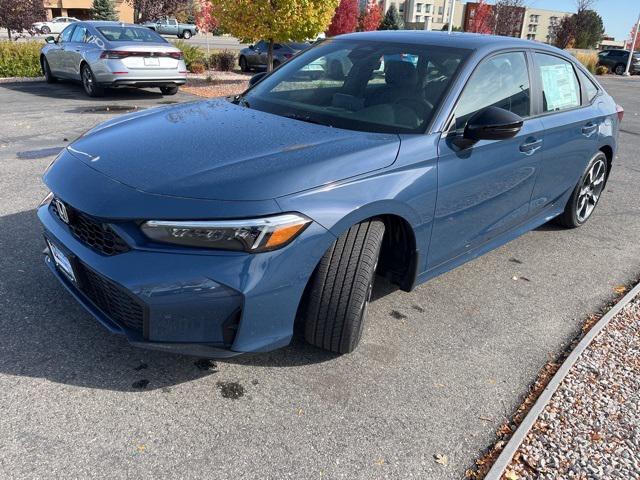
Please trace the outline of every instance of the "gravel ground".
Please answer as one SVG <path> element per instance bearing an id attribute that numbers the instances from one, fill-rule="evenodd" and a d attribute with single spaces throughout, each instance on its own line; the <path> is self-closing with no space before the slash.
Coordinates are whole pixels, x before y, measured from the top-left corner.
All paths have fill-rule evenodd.
<path id="1" fill-rule="evenodd" d="M 187 93 L 204 97 L 215 97 L 235 95 L 241 93 L 248 88 L 249 80 L 253 74 L 246 74 L 238 72 L 231 72 L 209 71 L 200 75 L 188 74 L 187 84 L 180 88 Z"/>
<path id="2" fill-rule="evenodd" d="M 619 312 L 587 348 L 565 378 L 523 442 L 503 476 L 505 480 L 528 479 L 640 479 L 640 295 Z"/>

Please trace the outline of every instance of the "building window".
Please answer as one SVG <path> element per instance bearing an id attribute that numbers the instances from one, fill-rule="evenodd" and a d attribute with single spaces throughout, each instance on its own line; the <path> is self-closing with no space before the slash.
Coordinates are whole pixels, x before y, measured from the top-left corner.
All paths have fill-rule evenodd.
<path id="1" fill-rule="evenodd" d="M 534 34 L 527 34 L 527 39 L 530 40 L 534 40 L 536 39 L 536 35 Z"/>
<path id="2" fill-rule="evenodd" d="M 443 15 L 444 13 L 444 6 L 439 6 L 438 9 L 438 15 Z"/>
<path id="3" fill-rule="evenodd" d="M 415 20 L 415 21 L 419 23 L 420 22 L 422 22 L 422 16 L 420 15 L 416 15 Z"/>
<path id="4" fill-rule="evenodd" d="M 422 11 L 422 5 L 421 3 L 417 3 L 416 6 L 416 11 L 417 13 L 421 13 Z"/>
<path id="5" fill-rule="evenodd" d="M 550 16 L 549 22 L 551 26 L 556 26 L 558 23 L 558 17 L 552 16 L 551 18 Z"/>
<path id="6" fill-rule="evenodd" d="M 539 19 L 539 15 L 532 15 L 534 14 L 530 15 L 530 23 L 538 23 Z"/>
<path id="7" fill-rule="evenodd" d="M 537 31 L 537 25 L 532 25 L 531 23 L 528 27 L 528 31 L 531 33 L 536 33 Z"/>
<path id="8" fill-rule="evenodd" d="M 404 12 L 405 6 L 405 2 L 401 2 L 399 6 L 399 12 L 402 13 Z"/>
<path id="9" fill-rule="evenodd" d="M 431 13 L 431 9 L 432 5 L 430 4 L 426 4 L 425 7 L 425 13 Z"/>

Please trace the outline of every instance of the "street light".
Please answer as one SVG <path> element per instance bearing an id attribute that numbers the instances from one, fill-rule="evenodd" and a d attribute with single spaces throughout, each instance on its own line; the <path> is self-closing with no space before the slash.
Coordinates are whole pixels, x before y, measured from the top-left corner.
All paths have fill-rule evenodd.
<path id="1" fill-rule="evenodd" d="M 452 31 L 453 27 L 453 22 L 455 10 L 455 1 L 457 0 L 452 0 L 451 4 L 451 8 L 449 18 L 449 22 L 448 29 L 449 35 Z"/>
<path id="2" fill-rule="evenodd" d="M 638 31 L 640 28 L 640 14 L 639 14 L 633 38 L 632 43 L 629 50 L 630 50 L 629 57 L 627 62 L 626 69 L 624 75 L 629 77 L 630 73 L 630 68 L 633 57 L 634 50 L 638 36 Z"/>

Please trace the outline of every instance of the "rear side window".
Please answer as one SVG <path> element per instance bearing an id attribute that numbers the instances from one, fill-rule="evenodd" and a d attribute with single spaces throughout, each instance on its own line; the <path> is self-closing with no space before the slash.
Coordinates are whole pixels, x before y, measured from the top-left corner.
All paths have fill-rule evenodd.
<path id="1" fill-rule="evenodd" d="M 530 84 L 526 60 L 524 52 L 511 52 L 497 55 L 483 61 L 473 74 L 465 87 L 455 111 L 455 125 L 456 129 L 464 128 L 468 120 L 477 112 L 491 106 L 498 107 L 512 112 L 524 118 L 530 116 Z"/>
<path id="2" fill-rule="evenodd" d="M 73 35 L 70 42 L 74 42 L 81 43 L 85 41 L 86 31 L 87 31 L 86 27 L 82 26 L 76 26 Z"/>
<path id="3" fill-rule="evenodd" d="M 591 79 L 588 78 L 582 71 L 578 69 L 578 75 L 580 82 L 584 87 L 585 92 L 586 96 L 586 103 L 591 103 L 595 97 L 598 93 L 598 89 Z"/>
<path id="4" fill-rule="evenodd" d="M 75 29 L 75 25 L 70 25 L 64 29 L 60 36 L 60 42 L 65 43 L 70 42 L 72 35 L 72 34 Z"/>
<path id="5" fill-rule="evenodd" d="M 580 87 L 575 72 L 571 63 L 561 58 L 551 55 L 535 53 L 543 92 L 543 112 L 549 112 L 560 111 L 577 107 L 581 105 L 580 96 Z"/>

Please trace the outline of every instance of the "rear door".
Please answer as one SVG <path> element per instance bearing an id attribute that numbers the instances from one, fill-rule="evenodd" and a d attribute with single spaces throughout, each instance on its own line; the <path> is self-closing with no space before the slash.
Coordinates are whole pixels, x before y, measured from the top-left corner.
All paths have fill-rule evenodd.
<path id="1" fill-rule="evenodd" d="M 456 105 L 450 129 L 439 140 L 438 181 L 438 193 L 431 245 L 428 256 L 428 269 L 433 268 L 472 252 L 501 234 L 523 223 L 528 218 L 530 201 L 541 157 L 544 138 L 541 120 L 532 117 L 530 64 L 532 58 L 524 51 L 510 51 L 495 54 L 481 62 L 470 77 Z M 461 135 L 469 118 L 490 105 L 513 112 L 524 119 L 523 128 L 513 138 L 502 140 L 482 140 L 462 150 L 451 141 Z"/>
<path id="2" fill-rule="evenodd" d="M 591 158 L 595 154 L 599 129 L 605 118 L 598 109 L 597 87 L 580 71 L 583 85 L 581 89 L 578 72 L 572 62 L 550 53 L 536 52 L 534 56 L 536 77 L 541 93 L 540 100 L 541 120 L 545 129 L 545 151 L 541 170 L 537 180 L 532 199 L 532 207 L 536 210 L 540 210 L 551 204 L 564 199 L 564 195 L 572 191 Z"/>

